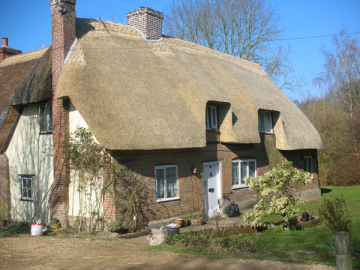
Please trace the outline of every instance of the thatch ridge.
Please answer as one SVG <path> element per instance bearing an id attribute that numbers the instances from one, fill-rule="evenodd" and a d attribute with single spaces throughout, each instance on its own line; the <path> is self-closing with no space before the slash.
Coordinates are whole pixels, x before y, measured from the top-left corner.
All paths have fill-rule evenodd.
<path id="1" fill-rule="evenodd" d="M 26 62 L 36 59 L 38 59 L 46 52 L 47 48 L 39 50 L 38 50 L 20 54 L 7 58 L 0 63 L 0 68 Z"/>
<path id="2" fill-rule="evenodd" d="M 20 83 L 15 89 L 9 101 L 9 105 L 15 105 L 35 103 L 47 100 L 52 97 L 52 67 L 51 54 L 52 50 L 50 46 L 43 55 L 26 75 Z"/>
<path id="3" fill-rule="evenodd" d="M 206 103 L 211 102 L 218 104 L 221 117 L 220 138 L 223 143 L 261 143 L 258 128 L 258 110 L 263 109 L 280 113 L 275 125 L 277 148 L 284 150 L 321 148 L 322 144 L 320 136 L 310 122 L 270 79 L 258 64 L 252 63 L 188 42 L 165 37 L 163 41 L 154 43 L 147 42 L 132 27 L 110 22 L 77 19 L 79 41 L 61 75 L 56 94 L 56 98 L 69 98 L 84 118 L 93 134 L 104 147 L 115 150 L 191 148 L 206 146 L 205 113 Z"/>

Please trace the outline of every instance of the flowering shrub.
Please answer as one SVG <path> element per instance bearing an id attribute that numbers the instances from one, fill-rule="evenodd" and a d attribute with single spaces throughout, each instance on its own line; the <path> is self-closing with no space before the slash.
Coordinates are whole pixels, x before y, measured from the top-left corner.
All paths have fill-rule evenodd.
<path id="1" fill-rule="evenodd" d="M 296 184 L 300 182 L 306 185 L 311 182 L 311 178 L 309 172 L 300 172 L 296 169 L 291 169 L 292 162 L 286 160 L 282 162 L 281 166 L 275 165 L 273 169 L 264 175 L 257 178 L 249 177 L 244 180 L 249 186 L 250 189 L 256 189 L 259 196 L 273 196 L 269 205 L 265 200 L 261 199 L 254 207 L 254 211 L 245 214 L 244 218 L 247 224 L 252 227 L 258 227 L 263 225 L 265 217 L 271 214 L 281 214 L 286 222 L 291 218 L 298 216 L 299 209 L 294 206 L 298 203 L 306 201 L 298 196 L 293 196 L 301 191 L 296 188 Z"/>

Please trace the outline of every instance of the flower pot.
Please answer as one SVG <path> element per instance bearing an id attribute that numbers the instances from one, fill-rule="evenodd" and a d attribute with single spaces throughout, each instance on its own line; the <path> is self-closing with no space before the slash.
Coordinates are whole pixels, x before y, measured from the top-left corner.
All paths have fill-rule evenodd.
<path id="1" fill-rule="evenodd" d="M 180 227 L 183 227 L 184 225 L 184 220 L 182 219 L 174 219 L 174 223 L 178 225 L 180 225 Z"/>

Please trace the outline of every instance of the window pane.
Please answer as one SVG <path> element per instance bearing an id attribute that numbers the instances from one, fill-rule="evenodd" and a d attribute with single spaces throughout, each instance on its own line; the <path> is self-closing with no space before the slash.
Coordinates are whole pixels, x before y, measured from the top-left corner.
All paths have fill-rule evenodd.
<path id="1" fill-rule="evenodd" d="M 166 174 L 167 192 L 167 198 L 176 197 L 177 197 L 177 184 L 176 171 L 176 167 L 169 167 L 171 168 L 166 168 Z"/>
<path id="2" fill-rule="evenodd" d="M 269 112 L 268 111 L 265 115 L 265 122 L 266 132 L 271 132 L 272 128 L 271 127 L 271 113 Z"/>
<path id="3" fill-rule="evenodd" d="M 241 184 L 245 184 L 244 178 L 246 177 L 248 172 L 247 171 L 247 162 L 241 162 Z"/>
<path id="4" fill-rule="evenodd" d="M 263 112 L 259 112 L 259 131 L 264 132 L 265 132 L 265 127 L 264 114 Z"/>
<path id="5" fill-rule="evenodd" d="M 255 165 L 255 161 L 251 161 L 250 163 L 249 161 L 249 176 L 254 177 L 255 177 L 255 172 L 256 170 Z"/>
<path id="6" fill-rule="evenodd" d="M 211 109 L 208 105 L 206 108 L 206 124 L 207 128 L 211 128 Z"/>
<path id="7" fill-rule="evenodd" d="M 156 189 L 157 198 L 164 198 L 165 192 L 164 193 L 165 187 L 164 171 L 163 169 L 160 169 L 156 170 L 156 183 L 157 191 Z"/>
<path id="8" fill-rule="evenodd" d="M 217 118 L 216 107 L 211 107 L 212 117 L 212 127 L 215 128 L 217 127 Z"/>
<path id="9" fill-rule="evenodd" d="M 232 181 L 233 185 L 238 185 L 239 183 L 239 164 L 237 161 L 236 163 L 232 163 Z"/>

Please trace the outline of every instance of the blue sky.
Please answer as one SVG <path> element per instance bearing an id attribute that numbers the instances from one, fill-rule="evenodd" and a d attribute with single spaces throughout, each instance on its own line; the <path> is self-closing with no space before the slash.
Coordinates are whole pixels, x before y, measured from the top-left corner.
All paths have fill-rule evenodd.
<path id="1" fill-rule="evenodd" d="M 283 37 L 285 39 L 338 34 L 341 28 L 347 28 L 349 33 L 360 32 L 360 0 L 270 0 L 272 5 L 277 5 L 280 18 L 279 27 L 285 29 Z M 9 38 L 9 46 L 27 52 L 51 45 L 51 21 L 49 0 L 0 0 L 0 38 L 5 37 Z M 318 91 L 311 83 L 312 79 L 321 72 L 324 59 L 320 51 L 322 44 L 331 50 L 331 36 L 326 37 L 286 40 L 282 41 L 284 45 L 291 45 L 291 62 L 297 76 L 304 76 L 309 84 L 299 92 L 283 91 L 292 99 L 300 99 L 302 94 L 310 93 L 316 95 Z M 129 1 L 115 0 L 77 0 L 76 9 L 77 17 L 98 19 L 101 13 L 101 20 L 111 20 L 111 14 L 115 22 L 124 23 L 126 13 L 141 6 L 145 6 L 162 12 L 166 12 L 166 7 L 171 4 L 173 0 L 159 0 L 155 1 L 145 0 L 133 0 Z M 360 37 L 360 33 L 354 36 Z"/>

